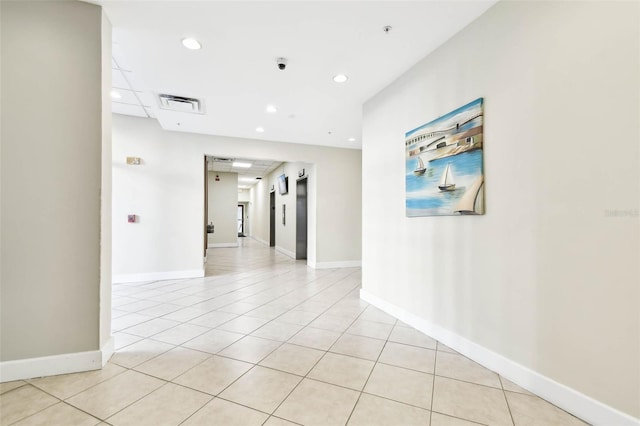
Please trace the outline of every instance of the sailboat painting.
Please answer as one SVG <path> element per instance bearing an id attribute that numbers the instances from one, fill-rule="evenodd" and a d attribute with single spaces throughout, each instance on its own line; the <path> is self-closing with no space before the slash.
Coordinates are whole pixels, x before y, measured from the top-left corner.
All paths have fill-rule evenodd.
<path id="1" fill-rule="evenodd" d="M 418 155 L 417 160 L 418 160 L 416 169 L 412 172 L 416 175 L 421 175 L 425 173 L 426 172 L 426 168 L 421 158 Z"/>
<path id="2" fill-rule="evenodd" d="M 475 100 L 425 124 L 405 133 L 405 153 L 406 213 L 408 217 L 455 215 L 481 215 L 485 213 L 484 196 L 483 152 L 483 124 L 484 118 L 483 97 Z"/>
<path id="3" fill-rule="evenodd" d="M 442 175 L 438 188 L 442 191 L 451 191 L 455 190 L 455 185 L 452 171 L 451 170 L 451 165 L 449 162 Z"/>

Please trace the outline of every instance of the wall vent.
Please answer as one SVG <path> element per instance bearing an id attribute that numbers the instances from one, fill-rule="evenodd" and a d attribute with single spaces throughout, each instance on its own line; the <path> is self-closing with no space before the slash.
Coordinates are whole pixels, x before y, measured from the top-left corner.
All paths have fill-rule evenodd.
<path id="1" fill-rule="evenodd" d="M 204 106 L 202 101 L 198 99 L 167 94 L 159 94 L 158 96 L 160 109 L 162 109 L 179 112 L 204 114 Z"/>

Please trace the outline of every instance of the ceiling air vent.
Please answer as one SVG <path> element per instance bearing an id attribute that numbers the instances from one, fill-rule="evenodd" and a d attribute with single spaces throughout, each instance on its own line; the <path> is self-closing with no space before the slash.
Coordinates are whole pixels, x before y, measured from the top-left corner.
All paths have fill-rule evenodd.
<path id="1" fill-rule="evenodd" d="M 179 112 L 195 113 L 200 114 L 204 114 L 204 106 L 202 101 L 198 99 L 166 94 L 159 94 L 158 96 L 161 110 L 162 109 Z"/>
<path id="2" fill-rule="evenodd" d="M 233 158 L 229 158 L 213 157 L 213 160 L 214 162 L 229 163 L 233 162 L 234 160 Z"/>

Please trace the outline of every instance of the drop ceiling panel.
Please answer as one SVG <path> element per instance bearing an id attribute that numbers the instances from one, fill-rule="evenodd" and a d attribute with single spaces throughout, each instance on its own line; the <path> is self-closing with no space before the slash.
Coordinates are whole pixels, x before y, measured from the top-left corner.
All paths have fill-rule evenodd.
<path id="1" fill-rule="evenodd" d="M 281 165 L 281 162 L 270 160 L 259 160 L 243 158 L 234 158 L 229 162 L 214 161 L 215 156 L 208 156 L 208 170 L 215 172 L 229 172 L 238 174 L 239 183 L 239 187 L 243 187 L 247 188 L 252 186 L 261 181 L 256 177 L 266 177 L 272 171 Z M 252 167 L 242 169 L 233 167 L 233 162 L 252 163 Z"/>
<path id="2" fill-rule="evenodd" d="M 112 54 L 113 60 L 121 70 L 131 70 L 131 67 L 129 63 L 126 58 L 126 56 L 123 52 L 122 46 L 114 40 L 114 42 L 112 45 Z"/>
<path id="3" fill-rule="evenodd" d="M 120 94 L 121 98 L 113 98 L 113 102 L 125 104 L 129 104 L 140 105 L 140 103 L 134 92 L 130 90 L 120 89 L 115 89 L 115 88 L 111 90 L 116 93 Z"/>
<path id="4" fill-rule="evenodd" d="M 137 92 L 137 94 L 144 106 L 149 107 L 156 106 L 156 103 L 152 94 L 145 92 Z"/>
<path id="5" fill-rule="evenodd" d="M 120 70 L 114 69 L 112 69 L 112 87 L 122 89 L 128 89 L 130 88 L 128 83 L 123 74 Z"/>
<path id="6" fill-rule="evenodd" d="M 308 1 L 283 1 L 131 2 L 99 0 L 113 25 L 114 58 L 121 68 L 133 71 L 131 82 L 134 90 L 165 93 L 204 99 L 207 112 L 202 116 L 166 111 L 156 111 L 159 123 L 167 130 L 353 148 L 361 147 L 362 104 L 488 9 L 496 1 L 352 1 L 348 2 Z M 188 51 L 179 43 L 184 36 L 195 36 L 204 46 L 198 51 Z M 277 56 L 286 56 L 290 61 L 285 71 L 278 70 L 275 61 Z M 339 86 L 331 80 L 336 73 L 347 73 L 349 81 Z M 278 106 L 277 114 L 264 113 L 267 103 Z M 390 24 L 394 29 L 387 35 L 381 28 Z M 256 126 L 264 127 L 265 133 L 255 133 Z"/>
<path id="7" fill-rule="evenodd" d="M 141 117 L 148 117 L 143 107 L 136 105 L 132 105 L 112 102 L 112 112 L 120 114 L 136 116 Z"/>

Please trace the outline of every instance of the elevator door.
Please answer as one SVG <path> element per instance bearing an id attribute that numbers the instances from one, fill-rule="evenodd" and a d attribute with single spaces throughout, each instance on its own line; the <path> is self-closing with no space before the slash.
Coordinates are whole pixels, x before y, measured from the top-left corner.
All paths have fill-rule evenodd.
<path id="1" fill-rule="evenodd" d="M 276 245 L 275 232 L 275 222 L 276 218 L 275 205 L 275 192 L 271 192 L 270 195 L 270 244 L 269 242 L 270 247 L 274 247 Z"/>
<path id="2" fill-rule="evenodd" d="M 297 181 L 296 186 L 296 259 L 307 259 L 307 179 L 305 178 Z"/>

